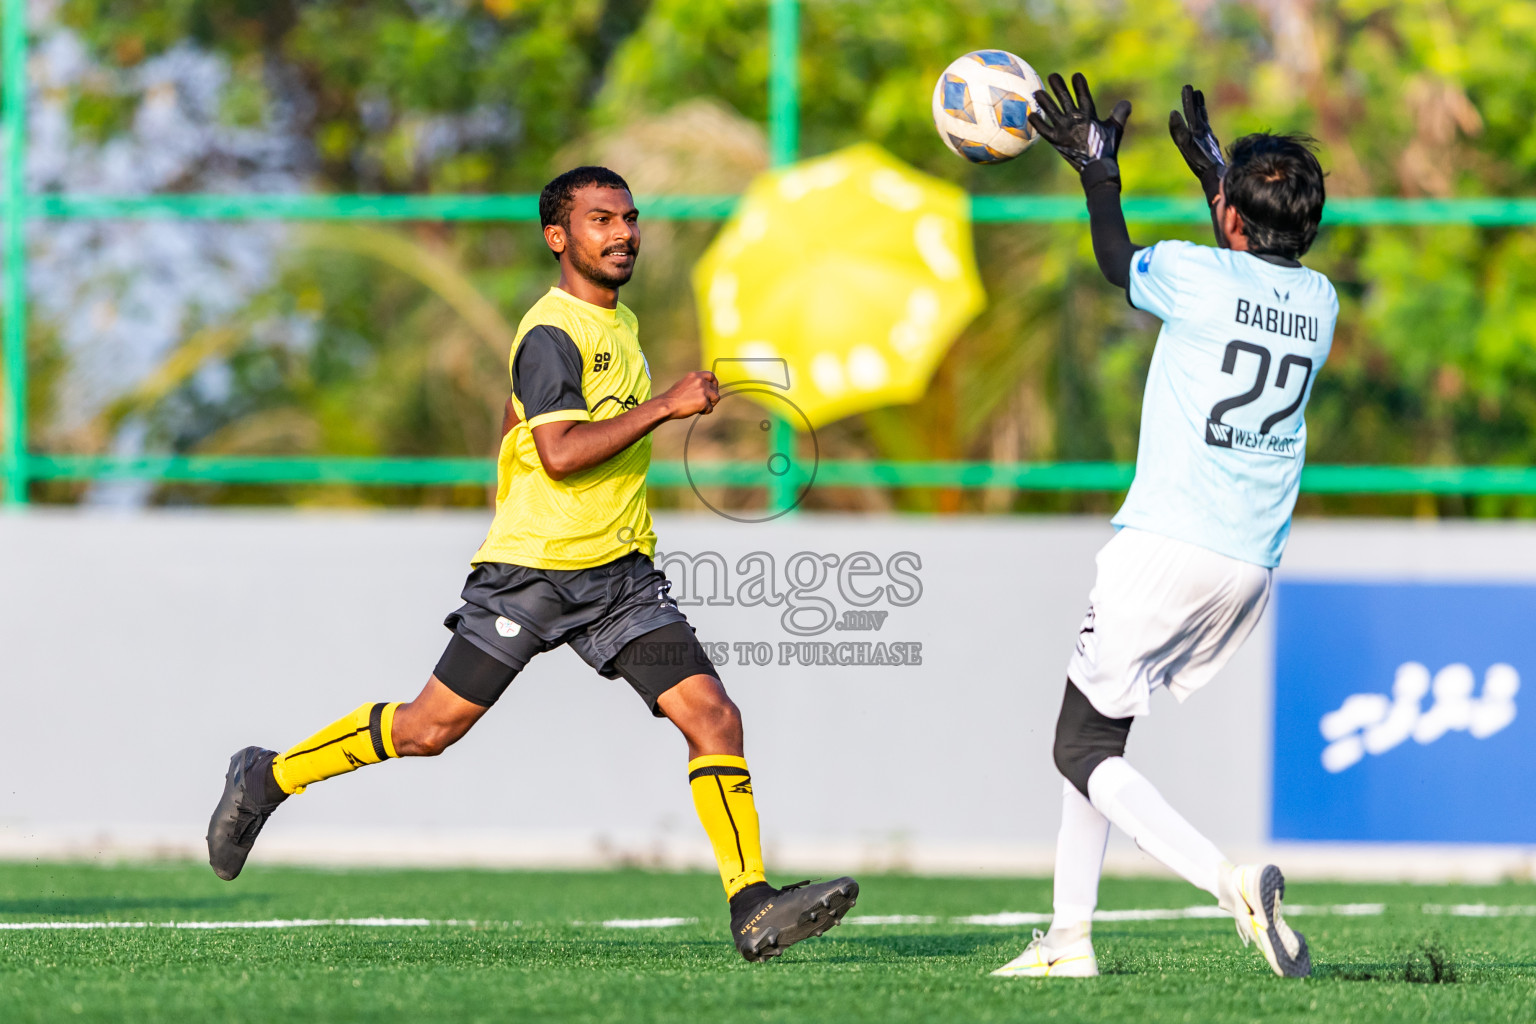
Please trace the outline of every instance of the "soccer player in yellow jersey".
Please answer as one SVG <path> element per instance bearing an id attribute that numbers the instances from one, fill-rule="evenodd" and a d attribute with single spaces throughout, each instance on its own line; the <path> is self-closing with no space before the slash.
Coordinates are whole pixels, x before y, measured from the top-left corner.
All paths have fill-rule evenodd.
<path id="1" fill-rule="evenodd" d="M 688 781 L 699 817 L 712 844 L 729 901 L 735 946 L 748 961 L 764 960 L 838 923 L 857 898 L 858 884 L 852 878 L 775 889 L 766 881 L 740 714 L 652 561 L 656 542 L 644 492 L 653 430 L 665 421 L 710 413 L 720 397 L 714 374 L 695 370 L 654 399 L 635 317 L 616 297 L 633 272 L 640 245 L 638 214 L 625 180 L 604 167 L 578 167 L 550 181 L 539 198 L 544 237 L 560 268 L 559 282 L 523 318 L 510 354 L 511 387 L 499 460 L 496 515 L 461 594 L 465 603 L 445 619 L 452 636 L 425 687 L 414 701 L 367 703 L 282 753 L 253 746 L 234 754 L 207 834 L 211 866 L 225 880 L 238 876 L 265 821 L 283 801 L 316 782 L 394 757 L 437 755 L 465 735 L 534 656 L 567 643 L 603 677 L 626 679 L 656 716 L 671 719 L 688 742 Z"/>

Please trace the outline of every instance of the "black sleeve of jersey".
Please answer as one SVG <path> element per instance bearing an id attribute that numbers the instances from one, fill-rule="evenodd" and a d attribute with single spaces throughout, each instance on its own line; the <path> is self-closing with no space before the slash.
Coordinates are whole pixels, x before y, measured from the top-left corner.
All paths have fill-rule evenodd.
<path id="1" fill-rule="evenodd" d="M 548 325 L 538 325 L 529 330 L 519 344 L 512 368 L 512 385 L 514 394 L 523 405 L 525 419 L 530 420 L 550 412 L 569 410 L 588 410 L 582 390 L 582 357 L 573 339 L 560 328 Z"/>
<path id="2" fill-rule="evenodd" d="M 1120 185 L 1118 179 L 1108 179 L 1093 185 L 1087 192 L 1087 203 L 1093 247 L 1100 270 L 1110 283 L 1123 289 L 1128 289 L 1132 255 L 1142 247 L 1131 242 L 1120 202 Z"/>

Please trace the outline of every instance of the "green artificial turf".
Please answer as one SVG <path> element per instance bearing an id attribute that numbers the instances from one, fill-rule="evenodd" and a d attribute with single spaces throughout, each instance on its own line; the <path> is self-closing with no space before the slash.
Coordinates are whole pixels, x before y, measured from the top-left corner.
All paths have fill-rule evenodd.
<path id="1" fill-rule="evenodd" d="M 373 928 L 323 926 L 261 930 L 128 929 L 72 931 L 0 930 L 0 1021 L 119 1020 L 258 1021 L 881 1021 L 993 1021 L 1218 1022 L 1523 1021 L 1536 1018 L 1536 916 L 1461 917 L 1425 914 L 1423 904 L 1536 905 L 1536 885 L 1420 886 L 1293 883 L 1287 897 L 1292 904 L 1384 903 L 1381 916 L 1297 916 L 1294 922 L 1313 944 L 1314 977 L 1303 982 L 1275 978 L 1254 950 L 1242 947 L 1230 922 L 1221 918 L 1098 924 L 1094 934 L 1103 977 L 1086 980 L 1013 980 L 986 976 L 1027 944 L 1030 928 L 954 923 L 954 916 L 1049 909 L 1050 881 L 870 876 L 853 915 L 919 915 L 937 917 L 936 924 L 846 924 L 768 964 L 745 964 L 730 945 L 718 880 L 701 874 L 292 869 L 254 865 L 235 883 L 220 883 L 203 864 L 158 865 L 0 864 L 0 921 L 246 921 L 301 918 L 400 917 L 471 920 L 479 924 Z M 1103 885 L 1103 908 L 1179 908 L 1209 901 L 1182 882 L 1109 879 Z M 608 918 L 697 917 L 693 925 L 625 930 L 602 926 Z"/>

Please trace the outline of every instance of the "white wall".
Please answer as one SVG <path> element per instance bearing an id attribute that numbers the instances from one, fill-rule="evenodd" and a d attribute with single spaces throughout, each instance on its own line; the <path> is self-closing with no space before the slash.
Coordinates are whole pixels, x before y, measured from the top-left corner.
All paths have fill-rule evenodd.
<path id="1" fill-rule="evenodd" d="M 197 855 L 230 752 L 251 742 L 282 749 L 364 701 L 409 699 L 423 683 L 448 637 L 440 619 L 452 608 L 487 518 L 477 514 L 408 514 L 34 511 L 0 518 L 0 695 L 0 855 Z M 870 575 L 851 579 L 861 594 L 891 582 L 897 601 L 872 605 L 889 613 L 878 632 L 829 631 L 810 640 L 921 643 L 920 667 L 739 665 L 735 648 L 720 673 L 742 710 L 770 859 L 835 868 L 894 866 L 967 871 L 1047 869 L 1060 797 L 1049 749 L 1066 663 L 1108 525 L 1099 519 L 793 518 L 758 526 L 705 517 L 661 517 L 662 552 L 720 552 L 729 568 L 750 551 L 767 552 L 781 574 L 796 553 L 916 555 L 922 596 L 910 603 L 910 580 Z M 441 759 L 394 762 L 317 786 L 284 806 L 261 839 L 257 856 L 272 859 L 465 863 L 708 863 L 684 779 L 686 751 L 670 724 L 652 719 L 624 682 L 603 680 L 563 649 L 538 659 L 474 731 Z M 1266 623 L 1219 679 L 1181 708 L 1165 698 L 1133 732 L 1129 754 L 1187 816 L 1237 856 L 1266 848 L 1271 636 Z M 1296 575 L 1516 579 L 1536 577 L 1536 530 L 1523 525 L 1299 522 L 1284 571 Z M 1520 851 L 1306 850 L 1285 851 L 1304 871 L 1487 875 L 1521 862 Z M 778 608 L 736 604 L 687 607 L 704 641 L 790 642 Z M 1141 871 L 1149 861 L 1117 844 L 1114 866 Z M 835 575 L 818 592 L 846 611 Z"/>

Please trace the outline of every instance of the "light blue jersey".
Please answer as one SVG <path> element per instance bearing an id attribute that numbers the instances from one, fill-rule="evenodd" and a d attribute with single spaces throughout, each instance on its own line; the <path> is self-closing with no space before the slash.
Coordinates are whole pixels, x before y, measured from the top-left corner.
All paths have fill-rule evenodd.
<path id="1" fill-rule="evenodd" d="M 1153 354 L 1145 390 L 1135 480 L 1113 523 L 1186 541 L 1265 568 L 1278 565 L 1288 535 L 1307 444 L 1304 411 L 1316 377 L 1330 351 L 1338 310 L 1337 294 L 1326 277 L 1307 268 L 1277 265 L 1253 254 L 1168 240 L 1133 254 L 1128 292 L 1132 304 L 1164 320 Z"/>

